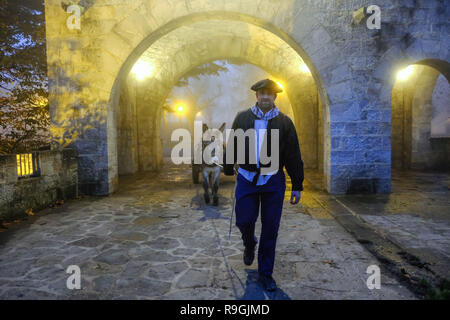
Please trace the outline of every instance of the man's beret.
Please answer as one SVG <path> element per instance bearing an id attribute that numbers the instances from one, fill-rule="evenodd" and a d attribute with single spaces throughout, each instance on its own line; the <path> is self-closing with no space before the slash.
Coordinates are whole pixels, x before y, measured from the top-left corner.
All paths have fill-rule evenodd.
<path id="1" fill-rule="evenodd" d="M 278 93 L 283 91 L 279 85 L 274 81 L 270 79 L 263 79 L 265 80 L 261 80 L 252 85 L 251 88 L 252 90 L 257 91 L 260 89 L 265 88 L 269 89 L 275 93 Z"/>

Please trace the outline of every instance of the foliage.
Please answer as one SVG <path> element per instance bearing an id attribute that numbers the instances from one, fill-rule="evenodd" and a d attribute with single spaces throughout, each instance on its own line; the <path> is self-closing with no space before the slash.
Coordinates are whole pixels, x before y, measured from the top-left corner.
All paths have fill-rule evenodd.
<path id="1" fill-rule="evenodd" d="M 188 85 L 189 78 L 193 78 L 198 79 L 202 75 L 219 75 L 220 70 L 221 71 L 227 71 L 227 68 L 218 64 L 215 62 L 211 62 L 204 64 L 192 69 L 182 76 L 178 81 L 175 86 L 179 87 L 183 87 Z"/>
<path id="2" fill-rule="evenodd" d="M 48 144 L 49 117 L 45 33 L 45 19 L 44 0 L 0 0 L 0 35 L 1 41 L 0 54 L 0 154 L 24 152 Z"/>
<path id="3" fill-rule="evenodd" d="M 421 280 L 419 284 L 426 292 L 424 299 L 429 300 L 450 300 L 450 280 L 446 279 L 441 279 L 438 284 L 438 285 L 434 287 L 427 282 L 426 280 L 422 279 Z"/>

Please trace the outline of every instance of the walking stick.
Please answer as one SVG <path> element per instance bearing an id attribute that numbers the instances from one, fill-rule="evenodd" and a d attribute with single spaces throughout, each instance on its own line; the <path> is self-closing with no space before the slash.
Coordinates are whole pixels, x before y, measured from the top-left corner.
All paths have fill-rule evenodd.
<path id="1" fill-rule="evenodd" d="M 235 186 L 234 184 L 233 195 L 232 206 L 232 210 L 230 218 L 230 222 L 229 231 L 228 239 L 230 242 L 231 237 L 232 221 L 232 219 L 234 215 L 235 206 L 236 196 L 237 178 L 237 172 L 235 168 L 234 169 L 235 174 L 236 172 Z"/>

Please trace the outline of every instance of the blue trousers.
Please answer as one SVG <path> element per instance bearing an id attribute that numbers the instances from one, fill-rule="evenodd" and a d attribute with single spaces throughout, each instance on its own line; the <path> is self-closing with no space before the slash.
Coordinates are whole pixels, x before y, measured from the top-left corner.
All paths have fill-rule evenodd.
<path id="1" fill-rule="evenodd" d="M 274 266 L 276 244 L 282 211 L 284 196 L 286 187 L 284 171 L 280 169 L 277 174 L 273 175 L 266 184 L 260 186 L 254 185 L 246 179 L 239 173 L 237 177 L 235 213 L 236 211 L 236 225 L 239 229 L 242 235 L 243 243 L 245 247 L 254 248 L 257 243 L 257 239 L 255 235 L 255 226 L 259 213 L 259 209 L 261 205 L 261 220 L 262 226 L 258 250 L 258 272 L 267 275 L 272 275 Z"/>

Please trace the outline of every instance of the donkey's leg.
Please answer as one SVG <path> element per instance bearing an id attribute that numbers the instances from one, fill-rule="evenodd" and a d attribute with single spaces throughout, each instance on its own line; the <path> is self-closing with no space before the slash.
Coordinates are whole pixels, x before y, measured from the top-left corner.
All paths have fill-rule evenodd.
<path id="1" fill-rule="evenodd" d="M 204 198 L 206 203 L 208 204 L 210 201 L 209 190 L 208 192 L 209 186 L 209 174 L 206 168 L 205 167 L 202 171 L 202 183 L 204 190 Z"/>
<path id="2" fill-rule="evenodd" d="M 219 201 L 218 194 L 219 183 L 220 173 L 220 167 L 215 167 L 213 178 L 212 190 L 213 198 L 213 205 L 217 206 L 218 204 L 218 199 Z"/>

